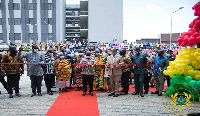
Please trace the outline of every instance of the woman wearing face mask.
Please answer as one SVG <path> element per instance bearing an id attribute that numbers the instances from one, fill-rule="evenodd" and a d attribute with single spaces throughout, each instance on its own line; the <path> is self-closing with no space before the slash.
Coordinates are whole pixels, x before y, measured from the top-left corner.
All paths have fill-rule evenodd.
<path id="1" fill-rule="evenodd" d="M 47 89 L 47 94 L 52 95 L 53 95 L 51 88 L 51 83 L 52 81 L 51 80 L 55 79 L 55 73 L 54 69 L 52 65 L 47 64 L 43 66 L 44 68 L 43 67 L 44 73 L 44 78 Z M 49 49 L 45 55 L 44 54 L 45 62 L 46 63 L 50 63 L 54 61 L 55 59 L 55 57 L 53 55 L 53 49 Z"/>
<path id="2" fill-rule="evenodd" d="M 44 63 L 44 55 L 40 52 L 38 52 L 38 48 L 39 49 L 37 45 L 35 44 L 33 44 L 32 47 L 32 51 L 25 53 L 22 55 L 21 56 L 21 57 L 26 59 L 27 63 L 35 63 L 33 64 L 28 64 L 27 67 L 27 76 L 30 76 L 31 82 L 32 93 L 34 93 L 30 96 L 32 97 L 36 95 L 36 87 L 37 89 L 38 96 L 42 96 L 41 91 L 41 81 L 44 73 L 42 67 L 41 63 Z M 20 55 L 21 53 L 21 48 L 19 53 Z"/>
<path id="3" fill-rule="evenodd" d="M 62 52 L 61 51 L 58 55 L 58 60 L 57 58 L 56 63 L 57 65 L 55 66 L 56 80 L 56 87 L 59 88 L 59 93 L 62 93 L 68 91 L 64 88 L 69 87 L 70 83 L 70 79 L 72 71 L 70 62 L 69 61 L 64 59 L 64 56 Z"/>
<path id="4" fill-rule="evenodd" d="M 154 94 L 158 94 L 158 96 L 162 96 L 162 92 L 164 88 L 164 76 L 163 71 L 167 68 L 168 64 L 168 60 L 164 55 L 164 51 L 158 51 L 158 56 L 155 57 L 154 62 L 153 68 L 155 76 L 154 76 L 156 84 L 156 91 L 151 93 Z"/>

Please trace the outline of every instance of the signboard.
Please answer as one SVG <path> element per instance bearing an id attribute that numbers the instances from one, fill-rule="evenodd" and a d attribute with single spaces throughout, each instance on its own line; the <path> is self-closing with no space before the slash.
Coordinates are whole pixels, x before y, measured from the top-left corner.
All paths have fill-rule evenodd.
<path id="1" fill-rule="evenodd" d="M 112 44 L 112 48 L 114 48 L 119 49 L 120 47 L 120 45 L 118 44 Z"/>

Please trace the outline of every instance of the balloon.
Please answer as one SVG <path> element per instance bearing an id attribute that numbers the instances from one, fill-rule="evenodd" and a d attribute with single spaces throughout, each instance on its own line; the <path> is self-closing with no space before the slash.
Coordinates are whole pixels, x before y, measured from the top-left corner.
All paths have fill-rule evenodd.
<path id="1" fill-rule="evenodd" d="M 184 78 L 186 79 L 185 80 L 188 82 L 190 82 L 192 79 L 192 77 L 188 76 Z"/>
<path id="2" fill-rule="evenodd" d="M 195 43 L 196 39 L 194 37 L 190 37 L 188 40 L 189 43 Z M 193 33 L 193 35 L 194 35 L 194 34 Z"/>
<path id="3" fill-rule="evenodd" d="M 200 41 L 200 36 L 196 37 L 196 39 L 199 43 Z"/>
<path id="4" fill-rule="evenodd" d="M 193 80 L 189 82 L 189 85 L 194 86 L 195 85 L 195 81 Z"/>
<path id="5" fill-rule="evenodd" d="M 166 91 L 166 95 L 168 96 L 172 93 L 170 91 Z"/>
<path id="6" fill-rule="evenodd" d="M 197 81 L 196 84 L 198 86 L 200 86 L 200 81 Z"/>
<path id="7" fill-rule="evenodd" d="M 178 42 L 182 43 L 184 40 L 185 39 L 181 36 L 179 36 L 177 40 Z"/>

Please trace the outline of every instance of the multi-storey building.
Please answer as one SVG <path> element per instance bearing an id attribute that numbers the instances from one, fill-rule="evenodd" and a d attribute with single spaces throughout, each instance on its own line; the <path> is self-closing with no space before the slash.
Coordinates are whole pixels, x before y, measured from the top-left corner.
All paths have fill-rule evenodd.
<path id="1" fill-rule="evenodd" d="M 118 41 L 116 42 L 120 44 L 123 40 L 123 0 L 80 0 L 80 4 L 75 5 L 67 4 L 66 7 L 66 41 L 79 41 L 84 42 L 85 40 L 91 42 L 112 43 L 113 39 Z"/>
<path id="2" fill-rule="evenodd" d="M 59 42 L 64 40 L 65 36 L 65 7 L 66 0 L 0 0 L 0 42 L 8 42 L 19 43 L 40 42 L 48 42 L 50 41 L 55 42 Z"/>
<path id="3" fill-rule="evenodd" d="M 88 1 L 80 1 L 80 4 L 67 4 L 66 7 L 66 39 L 64 40 L 68 41 L 79 42 L 77 41 L 85 42 L 87 40 L 88 36 Z"/>

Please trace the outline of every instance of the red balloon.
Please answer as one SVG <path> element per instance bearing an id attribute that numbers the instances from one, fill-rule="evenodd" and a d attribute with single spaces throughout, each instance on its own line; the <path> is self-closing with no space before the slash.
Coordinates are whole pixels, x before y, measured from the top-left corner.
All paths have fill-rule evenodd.
<path id="1" fill-rule="evenodd" d="M 197 41 L 196 40 L 194 44 L 196 45 L 200 42 Z"/>
<path id="2" fill-rule="evenodd" d="M 191 47 L 192 45 L 193 47 L 194 43 L 187 43 L 187 45 Z"/>
<path id="3" fill-rule="evenodd" d="M 196 39 L 199 43 L 200 41 L 200 36 L 196 37 Z"/>
<path id="4" fill-rule="evenodd" d="M 187 32 L 184 32 L 183 31 L 182 36 L 188 36 L 191 35 Z"/>
<path id="5" fill-rule="evenodd" d="M 185 36 L 184 38 L 184 42 L 186 42 L 187 44 L 188 40 L 188 37 Z"/>
<path id="6" fill-rule="evenodd" d="M 199 29 L 199 26 L 195 25 L 192 27 L 195 29 Z"/>
<path id="7" fill-rule="evenodd" d="M 178 44 L 180 47 L 182 43 L 180 42 L 178 42 Z"/>
<path id="8" fill-rule="evenodd" d="M 196 40 L 194 37 L 190 37 L 188 40 L 188 43 L 193 43 L 194 44 Z"/>
<path id="9" fill-rule="evenodd" d="M 182 43 L 184 40 L 185 39 L 181 36 L 179 36 L 177 40 L 178 42 Z"/>
<path id="10" fill-rule="evenodd" d="M 200 33 L 196 32 L 195 33 L 194 32 L 192 36 L 196 38 L 196 37 L 200 35 L 198 34 Z"/>
<path id="11" fill-rule="evenodd" d="M 195 22 L 195 26 L 196 24 L 199 28 L 200 24 L 200 20 L 198 20 Z"/>
<path id="12" fill-rule="evenodd" d="M 192 21 L 189 25 L 189 28 L 193 28 L 194 24 Z"/>
<path id="13" fill-rule="evenodd" d="M 181 44 L 182 47 L 184 47 L 188 44 L 187 43 L 183 41 Z"/>

